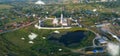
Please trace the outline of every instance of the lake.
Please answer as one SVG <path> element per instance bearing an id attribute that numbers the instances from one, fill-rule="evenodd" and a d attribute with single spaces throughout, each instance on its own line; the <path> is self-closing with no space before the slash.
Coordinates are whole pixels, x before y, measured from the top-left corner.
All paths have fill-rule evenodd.
<path id="1" fill-rule="evenodd" d="M 85 33 L 89 31 L 74 31 L 74 32 L 68 32 L 62 35 L 59 34 L 53 34 L 50 36 L 49 40 L 55 41 L 64 44 L 65 46 L 69 46 L 69 45 L 77 45 L 80 44 L 80 43 L 83 39 L 85 39 L 85 37 L 87 37 L 87 35 Z M 56 36 L 55 35 L 56 35 Z M 60 35 L 60 36 L 59 35 Z M 59 36 L 59 37 L 58 37 Z"/>

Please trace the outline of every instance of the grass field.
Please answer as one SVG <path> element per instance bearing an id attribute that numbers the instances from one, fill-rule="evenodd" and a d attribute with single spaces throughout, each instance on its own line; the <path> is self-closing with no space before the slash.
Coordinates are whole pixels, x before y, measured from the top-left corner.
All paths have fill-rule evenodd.
<path id="1" fill-rule="evenodd" d="M 79 56 L 79 55 L 72 52 L 66 47 L 64 45 L 60 44 L 56 43 L 58 42 L 53 42 L 46 39 L 45 40 L 41 37 L 45 37 L 47 38 L 51 33 L 55 31 L 56 30 L 39 30 L 35 28 L 33 27 L 35 26 L 30 26 L 25 28 L 12 32 L 11 32 L 4 34 L 0 35 L 0 44 L 2 44 L 0 47 L 0 56 L 4 56 L 4 55 L 8 54 L 16 56 L 70 56 L 68 55 L 75 56 Z M 28 42 L 29 40 L 28 35 L 32 32 L 38 35 L 38 36 L 34 41 L 33 39 L 34 43 L 35 44 L 29 44 Z M 73 29 L 63 30 L 57 30 L 60 31 L 62 34 L 62 32 L 66 32 L 80 30 L 87 30 L 83 28 L 71 28 Z M 93 38 L 94 38 L 93 35 L 89 35 L 89 38 L 85 39 L 87 41 L 83 42 L 83 45 L 85 42 L 85 45 L 82 46 L 84 46 L 89 45 Z M 59 53 L 58 49 L 61 48 L 64 50 L 60 52 Z M 25 38 L 25 40 L 21 40 L 21 38 Z"/>
<path id="2" fill-rule="evenodd" d="M 113 8 L 114 10 L 118 12 L 119 16 L 120 14 L 120 7 L 116 7 L 118 8 Z"/>
<path id="3" fill-rule="evenodd" d="M 0 9 L 8 9 L 13 7 L 9 5 L 0 4 Z"/>

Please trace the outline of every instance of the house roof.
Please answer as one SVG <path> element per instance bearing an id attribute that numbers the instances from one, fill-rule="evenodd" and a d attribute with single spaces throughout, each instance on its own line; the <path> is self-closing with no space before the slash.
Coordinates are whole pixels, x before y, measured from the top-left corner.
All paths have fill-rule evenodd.
<path id="1" fill-rule="evenodd" d="M 37 4 L 43 5 L 46 4 L 42 1 L 40 0 L 34 3 Z"/>
<path id="2" fill-rule="evenodd" d="M 106 43 L 108 42 L 103 39 L 101 38 L 97 40 L 101 43 Z"/>

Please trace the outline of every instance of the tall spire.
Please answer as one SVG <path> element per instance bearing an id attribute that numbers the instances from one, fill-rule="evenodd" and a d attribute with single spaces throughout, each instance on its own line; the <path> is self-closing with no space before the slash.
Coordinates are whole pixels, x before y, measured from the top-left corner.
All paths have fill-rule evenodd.
<path id="1" fill-rule="evenodd" d="M 61 15 L 60 22 L 62 25 L 63 21 L 63 1 L 62 3 L 61 10 Z"/>
<path id="2" fill-rule="evenodd" d="M 63 14 L 61 12 L 61 17 L 60 22 L 62 25 L 63 21 Z"/>

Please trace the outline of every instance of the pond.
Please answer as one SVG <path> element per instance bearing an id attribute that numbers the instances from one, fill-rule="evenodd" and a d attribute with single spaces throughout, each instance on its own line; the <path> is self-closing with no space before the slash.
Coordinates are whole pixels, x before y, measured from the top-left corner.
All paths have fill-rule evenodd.
<path id="1" fill-rule="evenodd" d="M 60 34 L 52 34 L 49 38 L 49 40 L 55 41 L 64 44 L 65 46 L 71 46 L 71 45 L 80 45 L 80 43 L 83 39 L 86 39 L 88 37 L 88 34 L 85 34 L 91 31 L 74 31 L 74 32 L 67 32 L 68 33 L 62 34 L 61 36 Z M 57 35 L 55 36 L 55 35 Z M 60 35 L 60 36 L 59 35 Z M 92 41 L 91 41 L 92 42 Z"/>
<path id="2" fill-rule="evenodd" d="M 78 43 L 85 37 L 84 31 L 76 31 L 74 32 L 68 32 L 67 34 L 63 35 L 62 36 L 59 40 L 59 42 L 64 43 L 66 46 L 71 44 Z"/>

